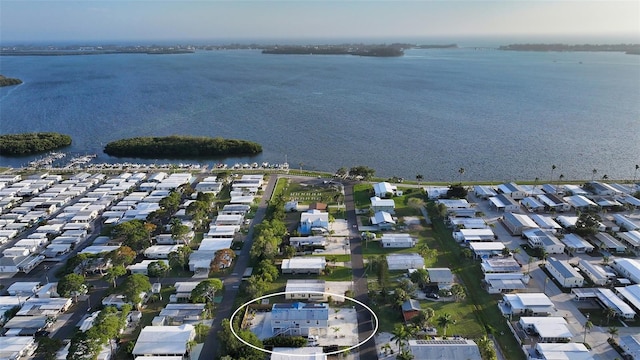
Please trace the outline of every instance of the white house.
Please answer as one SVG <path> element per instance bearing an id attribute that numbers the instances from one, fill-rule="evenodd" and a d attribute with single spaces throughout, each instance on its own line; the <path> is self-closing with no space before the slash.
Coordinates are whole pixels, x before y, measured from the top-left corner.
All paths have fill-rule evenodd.
<path id="1" fill-rule="evenodd" d="M 481 360 L 482 358 L 477 344 L 472 340 L 454 337 L 446 340 L 435 339 L 431 340 L 408 340 L 409 349 L 415 360 L 420 359 L 450 359 Z"/>
<path id="2" fill-rule="evenodd" d="M 483 259 L 481 263 L 481 270 L 485 273 L 512 273 L 521 271 L 521 266 L 514 258 L 508 257 L 510 258 L 497 258 Z"/>
<path id="3" fill-rule="evenodd" d="M 132 274 L 139 274 L 148 275 L 148 266 L 152 263 L 160 261 L 165 263 L 168 267 L 169 264 L 167 260 L 142 260 L 141 262 L 127 266 L 127 268 L 131 273 Z"/>
<path id="4" fill-rule="evenodd" d="M 636 255 L 640 255 L 640 231 L 634 230 L 635 231 L 621 232 L 617 233 L 617 235 L 622 241 L 630 251 L 634 252 Z"/>
<path id="5" fill-rule="evenodd" d="M 425 265 L 424 258 L 420 255 L 416 253 L 411 253 L 407 254 L 390 254 L 385 257 L 387 261 L 389 270 L 398 270 L 419 269 L 423 269 Z"/>
<path id="6" fill-rule="evenodd" d="M 299 248 L 304 246 L 323 247 L 323 248 L 327 245 L 327 241 L 326 237 L 322 236 L 310 236 L 306 237 L 290 237 L 289 241 L 290 245 Z"/>
<path id="7" fill-rule="evenodd" d="M 274 347 L 271 356 L 270 360 L 289 360 L 293 359 L 298 360 L 327 360 L 327 355 L 323 353 L 323 348 L 315 346 L 306 346 L 308 347 L 292 348 L 278 347 Z"/>
<path id="8" fill-rule="evenodd" d="M 385 182 L 379 182 L 381 183 L 377 183 L 373 184 L 374 193 L 376 197 L 383 198 L 389 198 L 395 195 L 397 191 L 397 187 L 390 184 L 391 183 Z"/>
<path id="9" fill-rule="evenodd" d="M 536 196 L 539 201 L 544 205 L 546 209 L 555 211 L 560 212 L 568 211 L 571 209 L 571 205 L 567 203 L 558 196 L 551 193 L 545 194 Z"/>
<path id="10" fill-rule="evenodd" d="M 474 188 L 474 192 L 476 197 L 484 199 L 488 199 L 489 198 L 497 195 L 497 193 L 494 189 L 489 186 L 483 185 L 475 185 Z"/>
<path id="11" fill-rule="evenodd" d="M 522 233 L 523 237 L 527 239 L 530 246 L 533 247 L 538 247 L 544 249 L 547 254 L 559 254 L 563 253 L 565 249 L 565 245 L 555 236 L 552 233 L 538 229 L 530 229 L 532 230 L 527 230 Z"/>
<path id="12" fill-rule="evenodd" d="M 527 191 L 518 184 L 511 182 L 513 183 L 506 183 L 498 185 L 497 189 L 499 193 L 503 194 L 513 199 L 518 200 L 522 199 L 528 195 Z"/>
<path id="13" fill-rule="evenodd" d="M 630 359 L 635 360 L 640 359 L 640 334 L 634 335 L 625 335 L 621 336 L 618 340 L 618 344 L 622 349 L 626 355 L 630 356 Z"/>
<path id="14" fill-rule="evenodd" d="M 232 226 L 241 226 L 245 217 L 242 215 L 225 215 L 221 214 L 216 217 L 214 222 L 216 226 L 225 226 L 223 225 Z"/>
<path id="15" fill-rule="evenodd" d="M 538 226 L 528 215 L 505 212 L 502 221 L 503 223 L 513 235 L 520 235 L 523 231 L 531 229 L 537 229 Z"/>
<path id="16" fill-rule="evenodd" d="M 613 214 L 612 218 L 614 222 L 620 226 L 623 230 L 629 231 L 640 230 L 640 221 L 636 220 L 634 220 L 622 214 Z"/>
<path id="17" fill-rule="evenodd" d="M 450 289 L 454 282 L 454 277 L 452 271 L 448 268 L 427 268 L 427 270 L 429 277 L 431 283 L 436 283 L 439 289 Z"/>
<path id="18" fill-rule="evenodd" d="M 573 196 L 563 197 L 564 201 L 568 203 L 577 210 L 584 210 L 593 209 L 597 208 L 597 204 L 585 196 L 583 195 L 571 195 Z"/>
<path id="19" fill-rule="evenodd" d="M 625 245 L 611 235 L 607 233 L 603 232 L 599 232 L 594 236 L 596 245 L 597 245 L 602 249 L 607 251 L 611 253 L 624 253 L 626 249 Z"/>
<path id="20" fill-rule="evenodd" d="M 492 294 L 505 293 L 515 291 L 521 291 L 525 289 L 530 279 L 529 275 L 526 275 L 520 272 L 509 272 L 507 273 L 485 273 L 484 278 L 484 283 L 485 283 L 487 292 Z"/>
<path id="21" fill-rule="evenodd" d="M 532 196 L 530 196 L 521 200 L 521 204 L 531 212 L 536 212 L 543 211 L 545 207 L 545 205 L 536 198 Z"/>
<path id="22" fill-rule="evenodd" d="M 574 336 L 570 330 L 567 321 L 562 317 L 557 316 L 543 317 L 536 317 L 524 316 L 519 319 L 518 325 L 529 334 L 537 334 L 535 337 L 535 341 L 539 343 L 565 343 L 570 342 L 573 336 Z"/>
<path id="23" fill-rule="evenodd" d="M 132 356 L 141 356 L 145 357 L 152 356 L 180 356 L 184 357 L 188 354 L 189 346 L 189 342 L 195 339 L 196 332 L 194 326 L 187 324 L 179 326 L 147 326 L 142 329 L 135 343 L 135 346 L 132 352 Z"/>
<path id="24" fill-rule="evenodd" d="M 326 285 L 324 280 L 316 279 L 289 279 L 286 284 L 285 293 L 285 299 L 316 301 L 326 301 L 325 290 Z"/>
<path id="25" fill-rule="evenodd" d="M 565 246 L 568 251 L 572 253 L 589 253 L 594 250 L 594 246 L 592 245 L 581 237 L 573 233 L 569 233 L 564 235 L 560 240 Z"/>
<path id="26" fill-rule="evenodd" d="M 547 316 L 557 312 L 553 303 L 544 293 L 518 293 L 514 294 L 504 294 L 502 299 L 498 305 L 503 315 L 507 316 L 512 315 L 543 316 Z"/>
<path id="27" fill-rule="evenodd" d="M 615 290 L 616 294 L 627 303 L 631 305 L 635 312 L 640 312 L 640 283 L 635 285 L 631 285 L 624 287 L 616 287 Z"/>
<path id="28" fill-rule="evenodd" d="M 151 246 L 144 250 L 144 254 L 146 258 L 153 259 L 168 259 L 170 253 L 178 251 L 183 245 L 179 244 L 177 245 L 155 245 Z"/>
<path id="29" fill-rule="evenodd" d="M 537 214 L 533 214 L 529 217 L 537 224 L 539 228 L 545 230 L 549 230 L 553 233 L 561 230 L 562 226 L 555 221 L 552 217 L 544 215 Z"/>
<path id="30" fill-rule="evenodd" d="M 384 234 L 380 239 L 380 243 L 383 248 L 408 248 L 416 246 L 416 239 L 409 234 L 399 233 L 394 234 Z"/>
<path id="31" fill-rule="evenodd" d="M 383 199 L 379 197 L 375 196 L 370 198 L 371 204 L 371 208 L 374 212 L 383 211 L 387 212 L 391 214 L 395 214 L 395 203 L 393 199 Z"/>
<path id="32" fill-rule="evenodd" d="M 594 360 L 589 349 L 584 344 L 575 342 L 568 343 L 537 343 L 533 349 L 529 350 L 527 360 L 553 360 L 560 359 L 583 360 Z"/>
<path id="33" fill-rule="evenodd" d="M 616 276 L 615 274 L 611 272 L 604 269 L 601 265 L 592 263 L 584 259 L 580 259 L 578 263 L 578 267 L 586 274 L 593 283 L 600 286 L 604 286 L 610 283 L 615 280 Z"/>
<path id="34" fill-rule="evenodd" d="M 383 211 L 375 213 L 370 219 L 372 225 L 377 227 L 381 230 L 387 229 L 391 229 L 396 223 L 391 214 Z"/>
<path id="35" fill-rule="evenodd" d="M 500 242 L 469 242 L 468 244 L 473 253 L 476 258 L 483 259 L 492 257 L 501 254 L 505 247 L 504 243 Z"/>
<path id="36" fill-rule="evenodd" d="M 319 274 L 323 271 L 326 266 L 326 261 L 324 257 L 315 256 L 311 257 L 296 257 L 289 259 L 283 259 L 281 266 L 282 274 Z"/>
<path id="37" fill-rule="evenodd" d="M 38 344 L 34 337 L 20 336 L 4 336 L 0 338 L 0 359 L 15 360 L 22 358 L 28 358 L 34 354 Z"/>
<path id="38" fill-rule="evenodd" d="M 612 261 L 611 265 L 621 276 L 625 277 L 638 285 L 640 282 L 640 261 L 635 259 L 625 258 L 617 258 Z"/>
<path id="39" fill-rule="evenodd" d="M 514 199 L 503 194 L 498 194 L 497 196 L 489 198 L 492 207 L 500 211 L 509 212 L 514 212 L 520 210 L 520 204 Z"/>
<path id="40" fill-rule="evenodd" d="M 581 287 L 584 285 L 584 277 L 571 265 L 565 260 L 559 260 L 553 257 L 550 257 L 547 262 L 546 268 L 549 272 L 558 282 L 561 286 L 566 288 Z"/>
<path id="41" fill-rule="evenodd" d="M 295 303 L 279 303 L 273 304 L 271 312 L 271 326 L 274 336 L 282 335 L 295 336 L 305 336 L 309 335 L 311 329 L 322 329 L 328 327 L 329 309 L 328 304 L 324 303 L 307 303 L 297 302 Z"/>
<path id="42" fill-rule="evenodd" d="M 464 228 L 453 232 L 453 237 L 456 241 L 464 243 L 475 242 L 491 242 L 496 239 L 496 235 L 491 228 L 469 229 Z"/>

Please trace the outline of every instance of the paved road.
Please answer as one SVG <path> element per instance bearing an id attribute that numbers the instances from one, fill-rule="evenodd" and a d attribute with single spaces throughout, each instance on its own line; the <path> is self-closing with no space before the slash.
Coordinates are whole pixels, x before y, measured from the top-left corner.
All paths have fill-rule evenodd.
<path id="1" fill-rule="evenodd" d="M 350 226 L 350 233 L 351 261 L 353 273 L 354 289 L 354 298 L 359 301 L 365 304 L 369 304 L 367 281 L 366 277 L 362 252 L 362 241 L 357 229 L 357 217 L 355 213 L 355 202 L 353 196 L 353 183 L 346 183 L 344 186 L 347 222 Z M 358 323 L 359 341 L 362 342 L 370 336 L 374 328 L 375 324 L 372 318 L 370 311 L 360 305 L 356 305 Z M 378 360 L 376 349 L 375 341 L 372 336 L 369 340 L 359 347 L 359 358 L 362 360 Z"/>
<path id="2" fill-rule="evenodd" d="M 253 241 L 253 225 L 247 234 L 241 254 L 236 258 L 236 262 L 232 274 L 222 279 L 225 285 L 224 292 L 221 303 L 217 307 L 210 331 L 205 341 L 199 357 L 200 360 L 209 360 L 214 359 L 218 356 L 220 349 L 217 333 L 222 329 L 221 324 L 223 319 L 229 319 L 235 310 L 234 305 L 235 299 L 238 294 L 242 276 L 249 263 L 249 254 Z M 278 176 L 274 174 L 270 178 L 269 182 L 265 190 L 253 221 L 254 225 L 263 221 L 266 212 L 267 203 L 273 192 Z"/>

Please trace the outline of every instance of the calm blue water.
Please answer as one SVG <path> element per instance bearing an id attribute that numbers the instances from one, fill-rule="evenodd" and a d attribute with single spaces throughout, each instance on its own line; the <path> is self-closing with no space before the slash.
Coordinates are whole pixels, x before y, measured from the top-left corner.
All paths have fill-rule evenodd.
<path id="1" fill-rule="evenodd" d="M 400 176 L 412 179 L 419 173 L 427 180 L 455 180 L 460 167 L 465 168 L 464 179 L 488 180 L 549 179 L 552 164 L 556 165 L 555 177 L 562 173 L 566 179 L 590 179 L 594 168 L 614 179 L 631 178 L 636 164 L 640 163 L 640 57 L 615 53 L 550 53 L 510 52 L 468 49 L 410 50 L 401 58 L 373 58 L 342 56 L 263 55 L 258 51 L 219 51 L 180 55 L 115 55 L 47 57 L 0 57 L 0 74 L 23 79 L 24 85 L 0 89 L 0 133 L 55 131 L 72 135 L 74 142 L 68 153 L 98 153 L 97 162 L 121 162 L 133 160 L 110 158 L 101 152 L 108 141 L 127 137 L 180 134 L 214 136 L 252 140 L 262 144 L 265 152 L 253 158 L 211 160 L 204 163 L 284 162 L 286 158 L 292 167 L 330 171 L 362 164 L 374 168 L 379 176 Z M 0 158 L 0 165 L 21 166 L 32 158 Z"/>

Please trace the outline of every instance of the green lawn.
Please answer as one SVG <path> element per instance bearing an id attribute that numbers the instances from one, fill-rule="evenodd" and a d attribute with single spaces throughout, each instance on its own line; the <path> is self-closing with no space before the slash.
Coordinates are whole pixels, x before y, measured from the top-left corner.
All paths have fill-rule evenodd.
<path id="1" fill-rule="evenodd" d="M 332 267 L 331 273 L 327 275 L 322 275 L 317 278 L 327 281 L 353 281 L 353 272 L 351 268 L 343 267 Z"/>
<path id="2" fill-rule="evenodd" d="M 452 270 L 462 281 L 466 289 L 467 297 L 465 301 L 469 306 L 465 308 L 472 313 L 460 314 L 458 318 L 463 319 L 475 317 L 479 326 L 484 325 L 484 330 L 492 333 L 498 341 L 502 351 L 508 359 L 524 359 L 524 355 L 507 325 L 506 319 L 501 314 L 497 306 L 497 302 L 501 297 L 497 295 L 488 294 L 482 287 L 480 280 L 483 276 L 478 262 L 464 259 L 460 247 L 452 237 L 451 230 L 445 227 L 442 221 L 436 220 L 433 227 L 435 241 L 439 244 L 438 248 L 440 256 L 444 256 Z"/>

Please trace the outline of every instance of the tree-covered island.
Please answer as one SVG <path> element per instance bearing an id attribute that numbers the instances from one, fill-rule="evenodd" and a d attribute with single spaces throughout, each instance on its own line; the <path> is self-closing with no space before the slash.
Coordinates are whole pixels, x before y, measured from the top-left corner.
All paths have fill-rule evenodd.
<path id="1" fill-rule="evenodd" d="M 53 150 L 68 146 L 72 144 L 72 138 L 67 135 L 51 132 L 37 132 L 35 133 L 30 133 L 12 134 L 0 135 L 0 154 L 4 156 L 20 156 Z"/>
<path id="2" fill-rule="evenodd" d="M 0 87 L 15 85 L 21 84 L 22 82 L 22 80 L 15 78 L 9 78 L 2 75 L 0 75 Z"/>
<path id="3" fill-rule="evenodd" d="M 262 146 L 257 143 L 244 140 L 203 137 L 179 136 L 170 136 L 166 137 L 138 137 L 118 140 L 107 144 L 104 149 L 105 153 L 111 156 L 122 157 L 149 158 L 161 158 L 178 159 L 212 157 L 234 155 L 254 155 L 262 152 Z"/>

